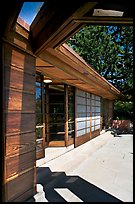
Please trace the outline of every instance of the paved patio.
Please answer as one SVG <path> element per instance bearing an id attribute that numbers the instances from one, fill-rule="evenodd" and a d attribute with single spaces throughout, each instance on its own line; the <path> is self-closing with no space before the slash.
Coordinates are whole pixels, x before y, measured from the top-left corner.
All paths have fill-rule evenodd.
<path id="1" fill-rule="evenodd" d="M 124 134 L 115 136 L 111 134 L 111 131 L 108 131 L 95 138 L 88 142 L 76 148 L 68 149 L 67 153 L 64 152 L 65 150 L 60 154 L 55 158 L 51 156 L 48 161 L 42 160 L 37 162 L 37 187 L 38 193 L 31 199 L 26 202 L 122 202 L 133 202 L 133 134 Z M 53 155 L 52 151 L 55 153 L 56 149 L 50 150 L 50 155 Z M 49 150 L 48 152 L 48 159 L 49 157 Z M 56 150 L 60 153 L 59 149 Z M 47 151 L 46 156 L 47 158 Z"/>

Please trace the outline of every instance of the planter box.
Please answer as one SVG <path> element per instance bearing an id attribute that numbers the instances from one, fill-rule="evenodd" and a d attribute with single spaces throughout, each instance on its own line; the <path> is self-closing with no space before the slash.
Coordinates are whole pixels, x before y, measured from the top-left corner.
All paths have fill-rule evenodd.
<path id="1" fill-rule="evenodd" d="M 113 120 L 112 123 L 112 128 L 117 129 L 124 131 L 128 131 L 130 129 L 131 121 L 129 120 Z"/>

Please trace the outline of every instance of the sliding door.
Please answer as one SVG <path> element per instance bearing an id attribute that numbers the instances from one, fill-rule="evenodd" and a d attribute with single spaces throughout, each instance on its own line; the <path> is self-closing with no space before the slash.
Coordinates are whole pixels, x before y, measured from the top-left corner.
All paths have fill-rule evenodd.
<path id="1" fill-rule="evenodd" d="M 48 122 L 48 139 L 49 141 L 48 145 L 51 146 L 65 146 L 65 96 L 64 85 L 49 85 L 48 90 L 48 119 L 49 117 Z"/>
<path id="2" fill-rule="evenodd" d="M 39 159 L 44 157 L 45 155 L 45 116 L 44 111 L 45 97 L 45 93 L 44 93 L 45 91 L 43 81 L 43 76 L 41 75 L 37 75 L 36 78 L 36 159 Z"/>

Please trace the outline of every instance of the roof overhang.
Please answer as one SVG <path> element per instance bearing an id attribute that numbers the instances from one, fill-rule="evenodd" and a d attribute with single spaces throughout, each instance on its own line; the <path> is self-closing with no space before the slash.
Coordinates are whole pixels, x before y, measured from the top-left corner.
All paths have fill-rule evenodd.
<path id="1" fill-rule="evenodd" d="M 54 48 L 59 46 L 72 36 L 80 29 L 87 24 L 95 25 L 99 24 L 100 25 L 133 25 L 133 15 L 132 4 L 126 1 L 107 1 L 101 0 L 94 1 L 80 0 L 76 1 L 71 7 L 71 1 L 67 0 L 63 1 L 57 0 L 58 1 L 52 0 L 46 0 L 38 14 L 31 25 L 30 28 L 32 39 L 33 49 L 35 54 L 39 55 L 43 51 L 49 47 Z"/>
<path id="2" fill-rule="evenodd" d="M 103 77 L 99 75 L 96 71 L 92 69 L 90 65 L 89 65 L 75 52 L 74 52 L 68 45 L 64 44 L 55 49 L 51 48 L 47 48 L 41 55 L 40 53 L 40 58 L 38 57 L 36 62 L 37 70 L 38 71 L 39 71 L 43 74 L 55 80 L 68 84 L 72 85 L 79 88 L 83 90 L 103 97 L 108 99 L 113 100 L 120 98 L 122 96 L 119 90 L 118 90 Z"/>

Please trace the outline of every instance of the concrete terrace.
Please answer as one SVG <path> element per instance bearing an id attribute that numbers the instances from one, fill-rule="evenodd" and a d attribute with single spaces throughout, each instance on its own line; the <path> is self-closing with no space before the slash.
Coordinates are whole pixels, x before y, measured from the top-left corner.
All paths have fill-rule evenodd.
<path id="1" fill-rule="evenodd" d="M 133 134 L 124 134 L 116 136 L 116 137 L 112 135 L 110 131 L 108 131 L 95 138 L 84 144 L 74 149 L 71 146 L 65 154 L 65 149 L 55 148 L 50 148 L 46 149 L 46 158 L 41 160 L 37 161 L 37 194 L 31 199 L 26 202 L 133 202 Z"/>

